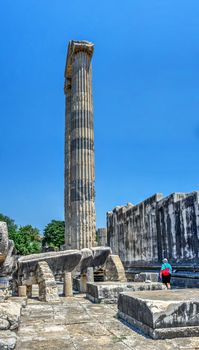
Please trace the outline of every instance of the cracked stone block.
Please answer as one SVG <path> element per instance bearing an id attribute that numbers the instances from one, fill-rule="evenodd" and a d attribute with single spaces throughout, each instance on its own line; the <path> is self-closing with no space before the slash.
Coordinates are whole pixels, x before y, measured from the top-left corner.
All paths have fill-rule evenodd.
<path id="1" fill-rule="evenodd" d="M 199 336 L 199 289 L 186 289 L 184 290 L 172 290 L 140 292 L 124 292 L 119 295 L 118 304 L 118 316 L 154 339 L 161 339 L 183 337 L 188 337 Z"/>
<path id="2" fill-rule="evenodd" d="M 8 301 L 0 303 L 0 329 L 8 329 L 8 328 L 12 330 L 17 329 L 19 325 L 20 316 L 21 312 L 21 306 L 19 303 Z"/>
<path id="3" fill-rule="evenodd" d="M 137 282 L 145 282 L 146 280 L 150 280 L 152 282 L 158 282 L 159 278 L 159 273 L 151 272 L 142 272 L 140 273 L 135 275 L 135 277 L 134 281 Z"/>
<path id="4" fill-rule="evenodd" d="M 105 268 L 106 274 L 106 280 L 109 281 L 116 281 L 125 282 L 127 281 L 124 268 L 119 256 L 118 255 L 110 254 L 107 259 L 106 264 L 106 270 Z"/>
<path id="5" fill-rule="evenodd" d="M 17 335 L 13 332 L 9 330 L 5 331 L 0 331 L 0 349 L 3 350 L 11 350 L 15 348 L 17 340 Z"/>
<path id="6" fill-rule="evenodd" d="M 3 262 L 5 259 L 7 254 L 8 248 L 8 231 L 6 222 L 0 221 L 0 262 Z"/>
<path id="7" fill-rule="evenodd" d="M 59 302 L 60 300 L 58 295 L 58 291 L 55 279 L 53 274 L 50 268 L 47 263 L 48 262 L 43 261 L 39 261 L 37 267 L 37 278 L 39 286 L 39 299 L 43 301 L 50 302 Z"/>
<path id="8" fill-rule="evenodd" d="M 142 282 L 144 283 L 134 282 L 113 282 L 108 281 L 110 282 L 101 282 L 87 283 L 87 293 L 86 295 L 89 300 L 96 303 L 102 303 L 100 302 L 111 303 L 117 303 L 118 298 L 120 293 L 122 292 L 132 290 L 130 291 L 149 290 L 147 291 L 156 290 L 160 290 L 164 288 L 164 287 L 162 283 L 148 283 Z"/>

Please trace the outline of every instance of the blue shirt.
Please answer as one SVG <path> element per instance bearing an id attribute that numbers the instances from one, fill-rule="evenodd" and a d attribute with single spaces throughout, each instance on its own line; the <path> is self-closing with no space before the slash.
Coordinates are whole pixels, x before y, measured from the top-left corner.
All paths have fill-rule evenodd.
<path id="1" fill-rule="evenodd" d="M 167 268 L 171 269 L 170 270 L 171 275 L 172 273 L 172 269 L 171 265 L 167 262 L 165 264 L 164 262 L 161 266 L 161 271 Z"/>

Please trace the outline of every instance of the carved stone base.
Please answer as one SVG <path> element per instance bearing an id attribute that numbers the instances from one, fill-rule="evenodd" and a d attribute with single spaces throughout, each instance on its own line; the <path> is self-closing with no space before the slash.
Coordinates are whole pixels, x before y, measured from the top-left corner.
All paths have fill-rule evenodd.
<path id="1" fill-rule="evenodd" d="M 154 339 L 162 339 L 182 337 L 190 337 L 199 336 L 199 290 L 195 289 L 187 290 L 175 290 L 139 292 L 127 292 L 119 294 L 118 307 L 118 316 Z"/>

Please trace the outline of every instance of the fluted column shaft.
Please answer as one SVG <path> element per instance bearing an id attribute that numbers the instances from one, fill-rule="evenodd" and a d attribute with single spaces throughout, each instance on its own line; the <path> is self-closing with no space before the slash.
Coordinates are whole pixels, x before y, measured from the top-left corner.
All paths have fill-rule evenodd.
<path id="1" fill-rule="evenodd" d="M 67 248 L 70 249 L 71 247 L 71 205 L 70 194 L 71 190 L 70 186 L 71 180 L 71 153 L 70 148 L 71 132 L 70 128 L 71 122 L 71 80 L 67 80 L 65 88 L 66 99 L 65 120 L 65 166 L 64 170 L 65 174 L 64 188 L 65 214 L 65 243 Z"/>
<path id="2" fill-rule="evenodd" d="M 92 76 L 91 61 L 93 50 L 93 44 L 85 41 L 71 41 L 69 45 L 65 75 L 66 110 L 65 159 L 65 188 L 65 222 L 66 226 L 65 233 L 65 240 L 67 248 L 76 249 L 88 248 L 95 245 L 96 239 L 96 223 L 94 182 L 95 180 L 94 157 L 94 142 L 93 119 L 92 82 Z"/>
<path id="3" fill-rule="evenodd" d="M 92 77 L 90 57 L 86 52 L 79 51 L 74 57 L 72 72 L 72 82 L 71 80 L 72 94 L 71 123 L 71 226 L 72 248 L 76 248 L 80 249 L 84 247 L 89 247 L 93 246 L 95 238 L 95 212 L 94 199 L 95 195 L 94 190 L 94 146 L 93 123 L 93 114 L 92 91 L 91 81 Z"/>

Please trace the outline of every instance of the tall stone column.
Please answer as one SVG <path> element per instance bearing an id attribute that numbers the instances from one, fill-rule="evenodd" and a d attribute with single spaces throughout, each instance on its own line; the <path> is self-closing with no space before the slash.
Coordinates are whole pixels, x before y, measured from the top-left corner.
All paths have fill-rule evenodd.
<path id="1" fill-rule="evenodd" d="M 66 113 L 65 162 L 65 223 L 66 227 L 65 234 L 66 247 L 76 249 L 88 248 L 95 245 L 96 227 L 95 200 L 94 179 L 95 181 L 94 166 L 94 143 L 93 120 L 92 82 L 92 75 L 91 60 L 93 52 L 93 44 L 85 41 L 70 41 L 68 51 L 65 74 Z"/>
<path id="2" fill-rule="evenodd" d="M 64 88 L 65 94 L 65 154 L 64 175 L 64 196 L 65 218 L 65 243 L 68 249 L 72 248 L 71 247 L 71 202 L 70 197 L 71 187 L 70 189 L 71 181 L 71 152 L 70 147 L 71 137 L 70 133 L 71 127 L 71 79 L 66 79 L 65 84 L 65 90 Z"/>

